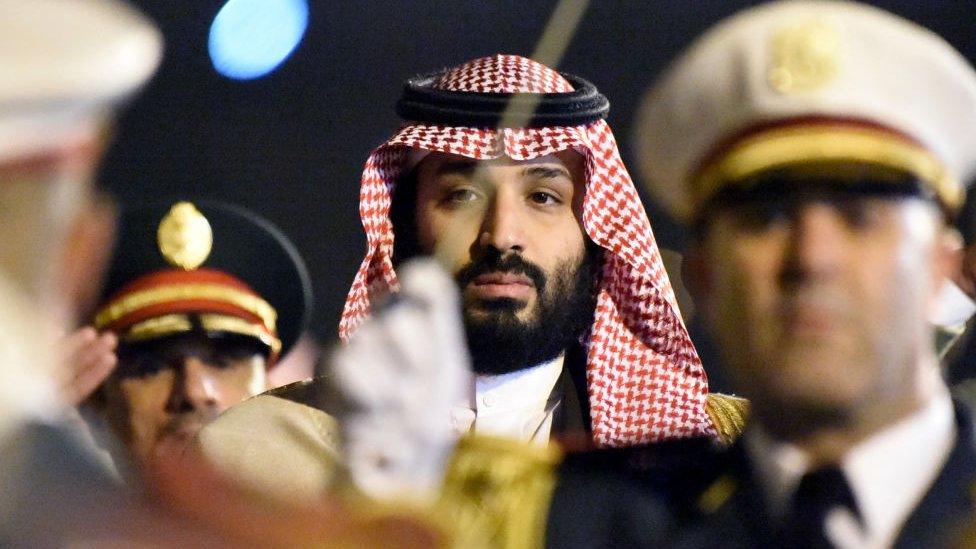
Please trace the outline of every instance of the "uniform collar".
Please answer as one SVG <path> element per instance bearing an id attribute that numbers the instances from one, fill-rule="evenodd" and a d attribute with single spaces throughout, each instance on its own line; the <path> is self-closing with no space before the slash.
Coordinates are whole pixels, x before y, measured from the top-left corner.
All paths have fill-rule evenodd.
<path id="1" fill-rule="evenodd" d="M 858 537 L 855 542 L 870 547 L 891 545 L 902 525 L 926 492 L 944 465 L 956 438 L 953 408 L 948 389 L 940 383 L 938 389 L 927 404 L 915 413 L 863 441 L 850 451 L 840 465 L 857 500 L 864 527 L 863 532 L 851 532 Z M 773 516 L 780 516 L 786 512 L 793 491 L 810 465 L 810 458 L 794 445 L 776 441 L 756 426 L 745 437 L 746 450 L 751 457 Z"/>

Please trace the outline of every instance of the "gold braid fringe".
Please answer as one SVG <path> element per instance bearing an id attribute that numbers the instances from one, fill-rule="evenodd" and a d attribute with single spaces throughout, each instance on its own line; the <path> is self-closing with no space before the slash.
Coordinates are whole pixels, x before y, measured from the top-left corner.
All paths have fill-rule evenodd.
<path id="1" fill-rule="evenodd" d="M 742 433 L 745 427 L 749 410 L 749 401 L 743 398 L 717 393 L 709 393 L 706 403 L 706 411 L 714 424 L 718 433 L 718 438 L 724 445 L 731 445 Z"/>

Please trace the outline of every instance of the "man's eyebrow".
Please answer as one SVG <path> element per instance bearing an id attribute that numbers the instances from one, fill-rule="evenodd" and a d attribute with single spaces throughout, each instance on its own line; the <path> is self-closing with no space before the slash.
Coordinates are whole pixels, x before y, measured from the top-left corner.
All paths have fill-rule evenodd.
<path id="1" fill-rule="evenodd" d="M 435 175 L 455 174 L 466 175 L 473 173 L 477 166 L 477 161 L 473 160 L 454 160 L 450 161 L 446 161 L 436 168 Z"/>
<path id="2" fill-rule="evenodd" d="M 435 175 L 455 174 L 464 175 L 469 175 L 474 173 L 478 169 L 480 162 L 473 159 L 463 159 L 459 160 L 446 161 L 435 169 Z M 571 178 L 569 171 L 565 167 L 556 165 L 528 165 L 520 173 L 524 176 L 528 176 L 543 179 L 553 179 L 561 177 Z"/>
<path id="3" fill-rule="evenodd" d="M 557 166 L 533 165 L 535 166 L 527 166 L 522 172 L 523 175 L 546 179 L 553 179 L 563 177 L 571 179 L 571 175 L 566 167 Z"/>

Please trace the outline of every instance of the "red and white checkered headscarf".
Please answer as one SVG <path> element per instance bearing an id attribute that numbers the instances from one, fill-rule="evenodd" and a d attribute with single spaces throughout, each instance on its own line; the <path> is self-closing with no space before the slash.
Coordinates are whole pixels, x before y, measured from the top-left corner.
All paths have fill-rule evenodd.
<path id="1" fill-rule="evenodd" d="M 410 148 L 449 153 L 476 159 L 490 159 L 505 155 L 519 162 L 573 148 L 586 155 L 586 188 L 583 206 L 583 226 L 590 239 L 605 250 L 599 282 L 595 317 L 587 339 L 587 383 L 594 441 L 602 446 L 625 446 L 673 438 L 715 434 L 715 429 L 704 408 L 708 391 L 706 375 L 678 311 L 676 300 L 664 267 L 648 219 L 632 181 L 621 160 L 612 132 L 603 119 L 581 126 L 525 128 L 486 128 L 412 124 L 405 126 L 387 142 L 374 150 L 366 163 L 361 182 L 360 211 L 369 247 L 348 295 L 340 325 L 340 337 L 345 341 L 369 314 L 371 292 L 396 290 L 397 281 L 392 262 L 394 236 L 390 212 L 394 185 L 401 174 Z M 559 73 L 537 62 L 518 56 L 498 55 L 478 59 L 447 71 L 433 87 L 441 90 L 498 93 L 546 93 L 574 91 L 572 85 Z"/>

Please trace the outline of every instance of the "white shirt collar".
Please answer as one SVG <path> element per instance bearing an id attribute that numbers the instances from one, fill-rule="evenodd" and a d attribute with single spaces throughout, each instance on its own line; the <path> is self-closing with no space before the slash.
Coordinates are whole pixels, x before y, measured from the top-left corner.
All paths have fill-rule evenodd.
<path id="1" fill-rule="evenodd" d="M 547 401 L 556 382 L 561 374 L 564 357 L 561 355 L 552 360 L 533 367 L 501 375 L 480 375 L 475 377 L 475 408 L 480 414 L 519 409 L 538 406 L 539 403 Z"/>
<path id="2" fill-rule="evenodd" d="M 976 311 L 976 303 L 953 282 L 946 280 L 936 299 L 936 305 L 931 320 L 933 324 L 949 329 L 962 327 Z"/>
<path id="3" fill-rule="evenodd" d="M 947 389 L 943 388 L 926 407 L 915 414 L 858 445 L 844 460 L 843 469 L 850 482 L 865 522 L 870 539 L 877 540 L 880 547 L 892 544 L 903 523 L 922 498 L 945 464 L 956 437 L 953 406 Z"/>
<path id="4" fill-rule="evenodd" d="M 950 452 L 956 436 L 953 407 L 947 388 L 942 383 L 928 404 L 912 415 L 861 442 L 843 459 L 841 466 L 851 486 L 864 522 L 864 530 L 860 532 L 843 532 L 839 535 L 848 542 L 839 545 L 854 547 L 887 547 L 893 543 L 903 523 L 924 495 L 942 468 Z M 776 442 L 756 427 L 746 438 L 746 447 L 756 465 L 756 471 L 774 514 L 782 514 L 786 509 L 793 491 L 808 468 L 809 459 L 802 450 L 788 443 Z"/>
<path id="5" fill-rule="evenodd" d="M 470 430 L 472 423 L 476 432 L 518 438 L 522 440 L 548 441 L 552 418 L 552 413 L 558 403 L 551 398 L 562 371 L 564 357 L 561 355 L 553 360 L 519 371 L 494 376 L 482 375 L 475 378 L 471 401 L 464 407 L 456 407 L 452 412 L 455 428 L 462 432 Z"/>

